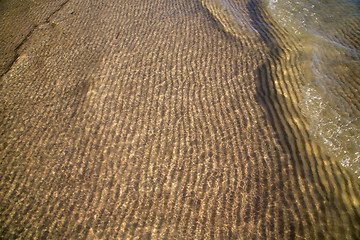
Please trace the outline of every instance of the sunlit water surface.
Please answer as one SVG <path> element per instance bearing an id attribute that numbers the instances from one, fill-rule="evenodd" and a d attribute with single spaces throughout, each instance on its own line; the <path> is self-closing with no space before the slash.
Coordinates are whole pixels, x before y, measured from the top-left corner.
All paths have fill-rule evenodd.
<path id="1" fill-rule="evenodd" d="M 359 52 L 360 37 L 359 33 L 360 19 L 359 2 L 348 0 L 301 0 L 297 1 L 279 0 L 268 0 L 268 6 L 270 12 L 277 22 L 289 32 L 300 39 L 301 47 L 306 63 L 307 69 L 302 69 L 305 83 L 300 94 L 301 100 L 299 106 L 310 125 L 311 135 L 337 160 L 344 166 L 351 169 L 360 178 L 360 77 Z"/>

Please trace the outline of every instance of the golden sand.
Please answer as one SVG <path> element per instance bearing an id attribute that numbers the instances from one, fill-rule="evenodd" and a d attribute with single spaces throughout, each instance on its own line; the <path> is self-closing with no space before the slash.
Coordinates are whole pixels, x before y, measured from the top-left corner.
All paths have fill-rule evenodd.
<path id="1" fill-rule="evenodd" d="M 324 154 L 319 147 L 309 140 L 308 128 L 296 105 L 298 86 L 289 86 L 284 80 L 284 75 L 296 78 L 302 72 L 291 64 L 290 52 L 296 51 L 296 40 L 290 38 L 270 19 L 260 1 L 230 1 L 231 7 L 218 0 L 192 1 L 188 0 L 168 1 L 107 1 L 24 1 L 17 7 L 8 7 L 1 14 L 2 25 L 7 27 L 0 30 L 2 66 L 1 91 L 0 235 L 2 239 L 301 239 L 360 239 L 359 186 L 351 174 Z M 18 11 L 22 3 L 28 6 L 26 11 Z M 240 25 L 233 19 L 241 19 L 245 25 Z"/>

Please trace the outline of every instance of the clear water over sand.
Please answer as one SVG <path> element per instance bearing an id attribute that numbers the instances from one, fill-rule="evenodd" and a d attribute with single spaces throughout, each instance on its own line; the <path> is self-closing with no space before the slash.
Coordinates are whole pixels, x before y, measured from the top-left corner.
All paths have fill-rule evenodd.
<path id="1" fill-rule="evenodd" d="M 1 142 L 0 155 L 0 237 L 6 239 L 280 239 L 360 239 L 359 182 L 354 173 L 340 164 L 339 158 L 330 153 L 322 142 L 314 139 L 314 124 L 308 114 L 306 89 L 312 89 L 315 69 L 323 72 L 323 67 L 311 68 L 310 42 L 283 24 L 264 1 L 185 0 L 173 1 L 112 1 L 71 0 L 67 1 L 3 1 L 1 7 L 1 44 L 0 120 Z"/>
<path id="2" fill-rule="evenodd" d="M 359 177 L 360 173 L 360 113 L 359 109 L 360 63 L 359 39 L 360 7 L 356 1 L 346 0 L 318 1 L 268 1 L 268 7 L 272 15 L 280 25 L 299 38 L 299 43 L 307 69 L 301 69 L 307 73 L 304 79 L 304 85 L 300 95 L 302 99 L 300 107 L 310 124 L 310 130 L 312 135 L 328 152 L 344 166 L 350 169 Z"/>

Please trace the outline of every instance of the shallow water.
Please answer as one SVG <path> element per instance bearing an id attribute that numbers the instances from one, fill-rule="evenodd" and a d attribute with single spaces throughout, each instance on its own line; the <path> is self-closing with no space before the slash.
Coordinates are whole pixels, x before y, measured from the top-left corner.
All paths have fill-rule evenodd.
<path id="1" fill-rule="evenodd" d="M 1 56 L 6 56 L 1 63 L 0 102 L 0 238 L 7 239 L 301 239 L 360 239 L 360 191 L 358 182 L 350 171 L 339 164 L 338 158 L 331 156 L 322 143 L 313 141 L 314 124 L 304 109 L 319 98 L 313 98 L 315 74 L 321 75 L 328 63 L 323 64 L 321 59 L 334 53 L 314 54 L 313 36 L 300 28 L 296 30 L 280 22 L 266 1 L 210 0 L 156 0 L 152 1 L 130 0 L 95 1 L 91 0 L 19 1 L 20 7 L 10 8 L 0 21 L 7 28 L 0 29 Z"/>
<path id="2" fill-rule="evenodd" d="M 311 135 L 336 159 L 344 166 L 352 170 L 360 178 L 360 52 L 359 48 L 360 38 L 360 10 L 358 1 L 344 0 L 303 0 L 297 1 L 271 0 L 266 2 L 271 14 L 280 25 L 298 38 L 301 46 L 305 68 L 301 69 L 304 73 L 303 85 L 300 93 L 301 101 L 299 105 L 310 126 Z"/>

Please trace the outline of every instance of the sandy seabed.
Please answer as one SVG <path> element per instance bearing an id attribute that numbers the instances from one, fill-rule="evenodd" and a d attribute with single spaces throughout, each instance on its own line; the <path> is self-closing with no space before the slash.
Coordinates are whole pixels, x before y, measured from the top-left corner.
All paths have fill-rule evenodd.
<path id="1" fill-rule="evenodd" d="M 324 154 L 319 146 L 309 140 L 307 125 L 299 113 L 296 103 L 298 86 L 287 84 L 285 76 L 295 78 L 301 74 L 301 67 L 292 65 L 296 42 L 270 19 L 261 1 L 180 0 L 130 1 L 55 0 L 51 1 L 6 1 L 0 3 L 1 46 L 0 137 L 0 238 L 5 239 L 360 239 L 359 184 L 350 173 Z M 236 22 L 240 17 L 243 24 Z"/>

